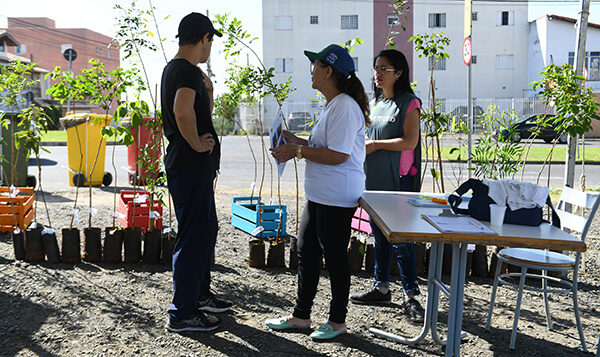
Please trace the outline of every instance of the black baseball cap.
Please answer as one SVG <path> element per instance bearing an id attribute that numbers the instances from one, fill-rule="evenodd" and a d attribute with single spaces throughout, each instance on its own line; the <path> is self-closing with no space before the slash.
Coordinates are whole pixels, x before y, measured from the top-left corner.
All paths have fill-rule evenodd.
<path id="1" fill-rule="evenodd" d="M 207 33 L 222 37 L 222 33 L 216 30 L 213 25 L 212 21 L 206 16 L 200 13 L 192 12 L 184 17 L 179 24 L 178 33 L 175 37 L 188 36 L 201 36 Z"/>

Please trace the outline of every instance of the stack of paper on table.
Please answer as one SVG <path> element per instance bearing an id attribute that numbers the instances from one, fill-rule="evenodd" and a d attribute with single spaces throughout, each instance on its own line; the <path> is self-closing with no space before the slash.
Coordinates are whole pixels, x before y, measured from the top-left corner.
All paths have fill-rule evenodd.
<path id="1" fill-rule="evenodd" d="M 497 235 L 497 233 L 479 221 L 469 216 L 455 216 L 451 217 L 447 216 L 431 215 L 427 215 L 423 214 L 422 217 L 436 228 L 443 233 L 452 233 L 475 234 L 482 234 Z"/>

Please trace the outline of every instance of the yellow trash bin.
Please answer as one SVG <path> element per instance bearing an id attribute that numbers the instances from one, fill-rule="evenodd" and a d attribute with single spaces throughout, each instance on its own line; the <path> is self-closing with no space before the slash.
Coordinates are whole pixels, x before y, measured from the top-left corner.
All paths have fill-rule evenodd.
<path id="1" fill-rule="evenodd" d="M 61 124 L 66 128 L 67 134 L 68 165 L 69 177 L 69 184 L 72 186 L 89 186 L 110 185 L 112 181 L 112 175 L 108 172 L 104 172 L 105 161 L 106 139 L 101 136 L 101 129 L 110 124 L 113 116 L 93 113 L 86 113 L 84 114 L 71 114 L 60 119 Z"/>

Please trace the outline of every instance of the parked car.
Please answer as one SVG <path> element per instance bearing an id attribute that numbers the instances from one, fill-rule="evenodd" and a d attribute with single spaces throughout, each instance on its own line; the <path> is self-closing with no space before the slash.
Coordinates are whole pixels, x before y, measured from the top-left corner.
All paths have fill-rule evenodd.
<path id="1" fill-rule="evenodd" d="M 452 117 L 466 118 L 467 116 L 468 107 L 466 106 L 458 106 L 448 114 Z M 483 108 L 480 106 L 473 106 L 473 117 L 476 118 L 482 115 L 484 112 Z"/>
<path id="2" fill-rule="evenodd" d="M 520 142 L 522 139 L 526 139 L 536 135 L 537 130 L 538 132 L 536 138 L 543 139 L 546 143 L 550 143 L 557 138 L 559 143 L 563 144 L 567 142 L 567 134 L 559 136 L 556 125 L 553 119 L 556 116 L 548 114 L 541 114 L 527 117 L 515 123 L 512 127 L 512 132 L 507 128 L 500 128 L 499 133 L 503 139 L 508 139 L 510 135 L 510 140 L 516 143 Z M 548 124 L 544 126 L 540 126 L 540 119 L 541 117 L 543 122 Z"/>
<path id="3" fill-rule="evenodd" d="M 312 116 L 309 112 L 301 111 L 291 112 L 287 120 L 288 126 L 290 132 L 298 132 L 307 131 L 309 125 L 312 120 Z"/>

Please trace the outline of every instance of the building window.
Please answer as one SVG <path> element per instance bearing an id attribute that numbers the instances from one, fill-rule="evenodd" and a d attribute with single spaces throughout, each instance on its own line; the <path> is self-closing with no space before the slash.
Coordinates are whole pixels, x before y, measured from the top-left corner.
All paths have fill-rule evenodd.
<path id="1" fill-rule="evenodd" d="M 472 19 L 470 20 L 475 21 L 479 20 L 478 19 L 478 13 L 476 12 L 472 12 Z"/>
<path id="2" fill-rule="evenodd" d="M 444 13 L 437 13 L 435 14 L 429 14 L 429 28 L 445 28 L 446 26 L 446 14 Z"/>
<path id="3" fill-rule="evenodd" d="M 16 46 L 15 49 L 15 53 L 18 54 L 25 54 L 26 52 L 26 45 L 19 45 L 21 46 Z"/>
<path id="4" fill-rule="evenodd" d="M 434 64 L 434 60 L 435 61 L 435 65 L 433 69 L 434 70 L 446 70 L 446 58 L 437 59 L 437 62 L 434 57 L 429 57 L 429 65 L 428 69 L 431 69 Z"/>
<path id="5" fill-rule="evenodd" d="M 287 31 L 292 30 L 292 16 L 276 16 L 275 19 L 275 30 L 282 31 Z"/>
<path id="6" fill-rule="evenodd" d="M 496 58 L 496 69 L 499 70 L 510 70 L 514 69 L 514 56 L 512 55 L 497 55 Z"/>
<path id="7" fill-rule="evenodd" d="M 471 62 L 471 64 L 477 64 L 477 57 L 476 55 L 472 55 Z"/>
<path id="8" fill-rule="evenodd" d="M 352 57 L 354 63 L 355 71 L 358 72 L 358 57 Z"/>
<path id="9" fill-rule="evenodd" d="M 514 11 L 503 11 L 497 13 L 497 26 L 514 26 Z"/>
<path id="10" fill-rule="evenodd" d="M 390 26 L 394 26 L 399 24 L 400 22 L 398 16 L 392 13 L 388 14 L 387 15 L 387 25 Z"/>
<path id="11" fill-rule="evenodd" d="M 600 80 L 600 51 L 590 51 L 585 54 L 584 66 L 588 71 L 588 80 L 592 81 L 596 81 Z M 574 59 L 575 55 L 574 52 L 568 52 L 568 63 L 575 67 Z"/>
<path id="12" fill-rule="evenodd" d="M 111 59 L 111 55 L 110 50 L 107 50 L 107 59 L 110 60 Z"/>
<path id="13" fill-rule="evenodd" d="M 5 52 L 5 47 L 4 42 L 0 42 L 0 52 Z"/>
<path id="14" fill-rule="evenodd" d="M 358 15 L 342 15 L 341 18 L 341 29 L 358 29 Z"/>
<path id="15" fill-rule="evenodd" d="M 276 59 L 276 72 L 279 73 L 292 73 L 293 71 L 293 59 L 289 58 L 280 58 Z"/>
<path id="16" fill-rule="evenodd" d="M 310 16 L 310 24 L 318 24 L 319 22 L 318 16 Z"/>

